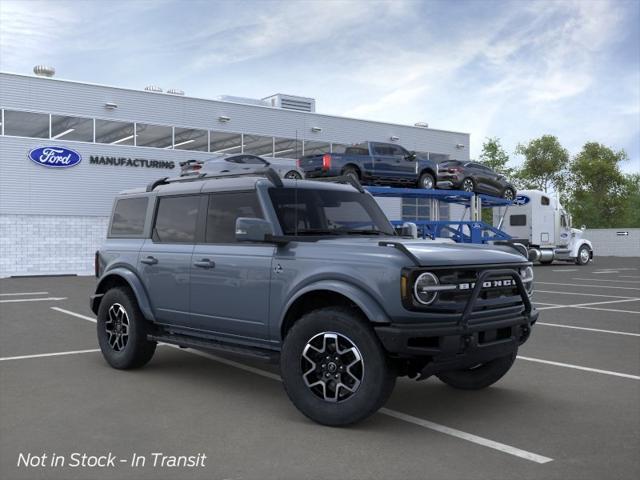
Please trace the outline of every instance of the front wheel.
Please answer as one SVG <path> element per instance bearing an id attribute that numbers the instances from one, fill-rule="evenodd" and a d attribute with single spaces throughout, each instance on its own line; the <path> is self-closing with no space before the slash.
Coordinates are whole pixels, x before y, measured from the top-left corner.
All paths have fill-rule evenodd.
<path id="1" fill-rule="evenodd" d="M 382 407 L 390 395 L 395 384 L 396 376 L 377 337 L 368 323 L 349 308 L 329 307 L 310 312 L 296 322 L 285 337 L 281 355 L 281 373 L 285 389 L 292 402 L 304 415 L 318 423 L 331 426 L 342 426 L 355 423 L 368 417 Z"/>
<path id="2" fill-rule="evenodd" d="M 285 180 L 286 179 L 302 180 L 302 177 L 300 173 L 294 170 L 292 170 L 288 172 L 284 175 Z"/>
<path id="3" fill-rule="evenodd" d="M 141 367 L 150 361 L 154 354 L 157 342 L 147 341 L 148 323 L 139 308 L 132 292 L 128 288 L 118 287 L 107 291 L 101 301 L 97 318 L 97 335 L 100 348 L 105 359 L 114 369 L 131 369 Z"/>
<path id="4" fill-rule="evenodd" d="M 579 249 L 578 254 L 576 258 L 576 264 L 581 265 L 586 265 L 590 260 L 591 259 L 590 250 L 587 245 L 582 245 Z"/>
<path id="5" fill-rule="evenodd" d="M 435 180 L 433 175 L 429 173 L 423 173 L 420 177 L 418 181 L 418 188 L 425 189 L 433 189 L 435 186 Z"/>
<path id="6" fill-rule="evenodd" d="M 349 178 L 350 178 L 356 181 L 360 181 L 360 177 L 359 173 L 355 168 L 351 167 L 347 167 L 342 171 L 342 176 Z"/>
<path id="7" fill-rule="evenodd" d="M 441 381 L 450 386 L 457 389 L 468 390 L 477 390 L 486 388 L 500 380 L 511 368 L 516 358 L 517 350 L 512 353 L 512 354 L 492 360 L 488 362 L 466 369 L 449 371 L 438 373 L 437 376 Z"/>

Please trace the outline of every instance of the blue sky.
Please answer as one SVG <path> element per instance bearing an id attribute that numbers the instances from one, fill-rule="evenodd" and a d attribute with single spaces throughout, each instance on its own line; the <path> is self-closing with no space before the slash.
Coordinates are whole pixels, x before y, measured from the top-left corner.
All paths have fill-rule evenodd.
<path id="1" fill-rule="evenodd" d="M 516 144 L 550 132 L 574 155 L 586 141 L 597 141 L 628 152 L 630 159 L 624 166 L 625 171 L 640 171 L 640 0 L 526 1 L 286 1 L 118 1 L 0 1 L 0 70 L 29 74 L 34 64 L 54 64 L 59 78 L 137 88 L 152 84 L 183 89 L 188 95 L 210 98 L 223 94 L 260 98 L 278 92 L 315 97 L 318 112 L 406 124 L 425 121 L 432 127 L 472 133 L 471 156 L 478 156 L 484 137 L 499 136 L 516 164 L 522 160 L 512 155 Z"/>

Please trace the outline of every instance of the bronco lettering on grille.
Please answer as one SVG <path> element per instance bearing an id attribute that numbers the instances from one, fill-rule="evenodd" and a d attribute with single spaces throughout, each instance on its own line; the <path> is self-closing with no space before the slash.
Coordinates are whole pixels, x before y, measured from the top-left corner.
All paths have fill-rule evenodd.
<path id="1" fill-rule="evenodd" d="M 511 287 L 515 286 L 515 281 L 511 279 L 506 279 L 504 280 L 498 280 L 486 281 L 482 283 L 482 288 L 492 288 L 507 287 Z M 476 284 L 474 281 L 469 283 L 462 283 L 458 285 L 458 290 L 469 290 L 474 288 Z"/>

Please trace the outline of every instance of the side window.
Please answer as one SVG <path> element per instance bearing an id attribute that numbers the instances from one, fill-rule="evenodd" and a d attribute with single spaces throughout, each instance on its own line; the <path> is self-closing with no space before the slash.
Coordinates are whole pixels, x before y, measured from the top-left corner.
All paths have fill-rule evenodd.
<path id="1" fill-rule="evenodd" d="M 374 151 L 376 155 L 393 155 L 393 149 L 388 147 L 388 146 L 381 144 L 374 144 L 373 147 Z"/>
<path id="2" fill-rule="evenodd" d="M 541 205 L 546 206 L 550 205 L 550 201 L 549 197 L 543 196 L 541 198 Z"/>
<path id="3" fill-rule="evenodd" d="M 116 203 L 110 228 L 109 237 L 125 237 L 142 235 L 144 227 L 148 201 L 148 197 L 139 197 L 135 198 L 119 199 Z"/>
<path id="4" fill-rule="evenodd" d="M 567 223 L 565 215 L 564 214 L 560 216 L 561 226 L 563 227 L 567 227 Z"/>
<path id="5" fill-rule="evenodd" d="M 235 243 L 235 227 L 236 219 L 240 217 L 259 218 L 263 218 L 262 212 L 255 191 L 249 192 L 240 192 L 211 194 L 209 197 L 209 203 L 207 215 L 206 232 L 206 243 L 214 244 Z"/>
<path id="6" fill-rule="evenodd" d="M 200 196 L 196 195 L 187 195 L 189 196 L 167 197 L 161 197 L 159 201 L 153 233 L 153 241 L 159 243 L 194 243 Z"/>
<path id="7" fill-rule="evenodd" d="M 511 215 L 510 218 L 510 226 L 526 226 L 526 215 L 522 214 L 518 214 L 520 215 Z"/>

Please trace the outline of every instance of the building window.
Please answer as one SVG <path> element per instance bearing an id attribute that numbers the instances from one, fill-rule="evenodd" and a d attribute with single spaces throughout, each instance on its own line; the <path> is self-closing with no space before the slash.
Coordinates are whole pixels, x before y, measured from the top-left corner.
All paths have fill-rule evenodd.
<path id="1" fill-rule="evenodd" d="M 242 152 L 242 135 L 236 133 L 220 132 L 210 131 L 210 153 L 231 154 L 237 154 Z"/>
<path id="2" fill-rule="evenodd" d="M 93 142 L 93 119 L 89 118 L 74 117 L 57 115 L 52 115 L 51 120 L 51 139 L 56 139 L 86 142 Z"/>
<path id="3" fill-rule="evenodd" d="M 160 198 L 157 213 L 155 225 L 153 232 L 153 241 L 157 243 L 195 243 L 196 222 L 200 200 L 200 195 L 187 195 L 189 196 L 169 197 Z"/>
<path id="4" fill-rule="evenodd" d="M 174 149 L 187 150 L 204 151 L 204 152 L 208 151 L 208 132 L 205 130 L 191 129 L 175 127 Z"/>
<path id="5" fill-rule="evenodd" d="M 46 114 L 18 111 L 4 110 L 4 135 L 40 138 L 49 139 L 49 124 L 50 116 Z"/>
<path id="6" fill-rule="evenodd" d="M 134 145 L 134 123 L 96 119 L 95 124 L 95 141 L 98 143 L 124 145 Z"/>
<path id="7" fill-rule="evenodd" d="M 140 146 L 160 148 L 171 148 L 173 144 L 173 132 L 171 127 L 156 125 L 136 123 L 136 145 Z"/>
<path id="8" fill-rule="evenodd" d="M 281 138 L 274 138 L 274 157 L 291 158 L 300 158 L 302 155 L 302 141 L 293 139 Z"/>
<path id="9" fill-rule="evenodd" d="M 243 135 L 244 143 L 243 152 L 246 153 L 262 156 L 273 156 L 273 137 L 260 136 L 256 135 L 247 135 Z"/>
<path id="10" fill-rule="evenodd" d="M 402 220 L 412 222 L 430 220 L 430 199 L 422 198 L 406 198 L 402 200 Z"/>
<path id="11" fill-rule="evenodd" d="M 328 142 L 308 141 L 304 141 L 304 155 L 320 155 L 325 153 L 329 153 L 331 150 L 331 146 Z"/>

